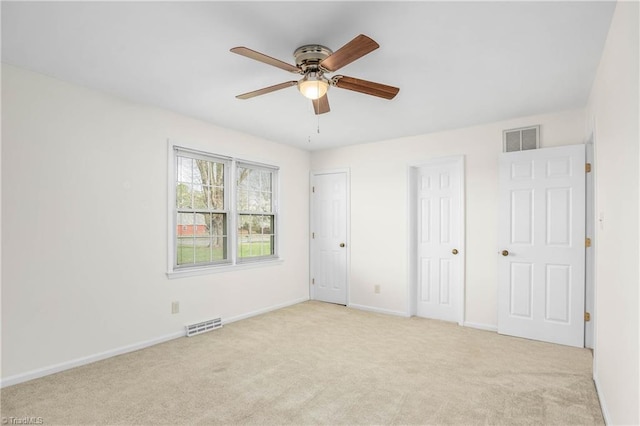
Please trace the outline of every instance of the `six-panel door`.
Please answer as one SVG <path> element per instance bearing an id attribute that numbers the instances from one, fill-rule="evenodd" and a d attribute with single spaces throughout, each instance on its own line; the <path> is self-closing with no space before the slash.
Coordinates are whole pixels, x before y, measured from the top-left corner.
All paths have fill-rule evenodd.
<path id="1" fill-rule="evenodd" d="M 501 154 L 500 163 L 499 245 L 497 254 L 499 271 L 498 328 L 499 333 L 580 347 L 584 345 L 585 234 L 585 145 L 575 145 Z"/>
<path id="2" fill-rule="evenodd" d="M 347 294 L 347 173 L 336 173 L 316 174 L 313 179 L 312 206 L 312 284 L 311 291 L 313 299 L 328 302 L 347 305 Z"/>
<path id="3" fill-rule="evenodd" d="M 423 167 L 418 170 L 416 186 L 417 190 L 417 276 L 418 286 L 417 291 L 416 312 L 418 316 L 449 321 L 460 321 L 460 294 L 462 290 L 462 255 L 460 254 L 462 237 L 461 224 L 462 207 L 461 202 L 461 176 L 459 160 L 437 162 Z"/>

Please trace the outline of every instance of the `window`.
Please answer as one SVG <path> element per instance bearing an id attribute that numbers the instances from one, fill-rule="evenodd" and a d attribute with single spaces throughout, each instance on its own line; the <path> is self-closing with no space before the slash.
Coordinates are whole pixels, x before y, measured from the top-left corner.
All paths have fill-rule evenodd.
<path id="1" fill-rule="evenodd" d="M 234 265 L 244 263 L 277 259 L 277 213 L 276 209 L 277 167 L 259 164 L 172 146 L 173 161 L 172 165 L 174 172 L 171 178 L 172 194 L 171 208 L 173 219 L 170 235 L 170 272 Z"/>
<path id="2" fill-rule="evenodd" d="M 275 231 L 274 195 L 273 187 L 274 175 L 274 170 L 263 169 L 240 163 L 237 167 L 237 188 L 238 192 L 237 201 L 238 226 L 237 233 L 238 261 L 269 256 L 273 256 L 275 252 Z"/>

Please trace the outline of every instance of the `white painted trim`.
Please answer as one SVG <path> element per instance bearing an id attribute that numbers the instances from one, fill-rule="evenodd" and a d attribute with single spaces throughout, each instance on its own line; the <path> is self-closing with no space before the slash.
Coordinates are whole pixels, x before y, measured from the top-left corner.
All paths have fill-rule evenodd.
<path id="1" fill-rule="evenodd" d="M 458 165 L 460 176 L 460 189 L 459 200 L 462 213 L 459 218 L 460 222 L 459 224 L 461 236 L 460 239 L 460 252 L 462 268 L 461 284 L 459 290 L 459 315 L 458 324 L 462 326 L 464 324 L 466 315 L 466 300 L 465 296 L 466 290 L 466 210 L 466 159 L 464 155 L 460 155 L 459 158 Z"/>
<path id="2" fill-rule="evenodd" d="M 405 317 L 410 317 L 410 315 L 406 312 L 392 310 L 375 307 L 357 304 L 348 304 L 347 307 L 365 311 L 385 314 L 398 316 Z"/>
<path id="3" fill-rule="evenodd" d="M 407 217 L 408 231 L 406 252 L 407 260 L 407 305 L 406 309 L 410 317 L 417 315 L 417 263 L 416 259 L 417 247 L 417 236 L 415 231 L 417 228 L 417 204 L 415 195 L 416 191 L 416 186 L 417 166 L 407 165 L 407 187 L 405 204 L 407 207 Z"/>
<path id="4" fill-rule="evenodd" d="M 591 238 L 592 245 L 590 249 L 585 247 L 585 310 L 591 314 L 591 321 L 585 322 L 584 333 L 584 346 L 591 349 L 595 348 L 595 323 L 596 319 L 595 290 L 595 248 L 598 244 L 596 237 L 596 228 L 595 181 L 594 177 L 597 167 L 595 163 L 594 138 L 594 134 L 592 134 L 585 144 L 585 158 L 586 162 L 592 164 L 591 172 L 585 174 L 585 236 Z"/>
<path id="5" fill-rule="evenodd" d="M 2 379 L 0 383 L 0 388 L 2 388 L 50 375 L 84 365 L 92 363 L 119 355 L 135 351 L 171 340 L 181 337 L 186 336 L 186 330 L 180 331 L 156 338 L 113 349 L 99 353 L 48 366 L 12 376 Z"/>
<path id="6" fill-rule="evenodd" d="M 308 297 L 303 297 L 289 301 L 279 304 L 263 308 L 243 314 L 227 318 L 223 318 L 222 321 L 223 325 L 231 323 L 266 313 L 280 309 L 297 304 L 310 300 Z"/>
<path id="7" fill-rule="evenodd" d="M 92 363 L 119 355 L 135 351 L 159 344 L 167 341 L 186 336 L 186 329 L 163 336 L 114 349 L 61 363 L 8 377 L 0 381 L 0 389 L 9 386 L 21 383 Z M 286 302 L 222 320 L 223 325 L 293 305 L 309 300 L 308 298 L 304 297 Z"/>
<path id="8" fill-rule="evenodd" d="M 593 280 L 594 288 L 593 296 L 594 312 L 598 299 L 598 281 L 597 283 L 598 271 L 599 245 L 598 243 L 602 224 L 599 220 L 600 215 L 599 211 L 600 207 L 598 188 L 598 172 L 597 167 L 593 167 L 592 171 L 593 195 L 594 231 L 594 240 L 596 244 L 592 245 L 593 250 Z M 593 320 L 593 367 L 592 367 L 594 383 L 596 384 L 596 390 L 600 398 L 600 394 L 597 388 L 598 364 L 599 354 L 597 342 L 598 336 L 598 326 L 597 328 L 598 316 L 596 311 Z M 591 133 L 592 151 L 594 162 L 598 157 L 598 145 L 597 120 L 595 116 L 591 116 Z M 604 410 L 603 401 L 600 401 L 604 417 Z M 608 425 L 607 419 L 605 416 L 605 421 Z"/>
<path id="9" fill-rule="evenodd" d="M 226 264 L 217 266 L 212 266 L 200 268 L 189 268 L 182 270 L 178 269 L 171 272 L 167 272 L 166 274 L 169 279 L 175 279 L 210 274 L 258 268 L 262 267 L 277 266 L 284 263 L 284 259 L 278 258 L 271 259 L 251 262 L 250 261 L 239 263 L 234 265 L 230 264 Z"/>
<path id="10" fill-rule="evenodd" d="M 497 325 L 493 325 L 478 323 L 471 322 L 465 321 L 462 325 L 465 327 L 473 328 L 487 331 L 496 332 L 497 332 Z"/>
<path id="11" fill-rule="evenodd" d="M 318 171 L 311 171 L 311 176 L 327 174 L 346 173 L 349 175 L 350 171 L 350 168 L 346 167 L 345 168 L 327 169 L 322 170 Z"/>
<path id="12" fill-rule="evenodd" d="M 596 393 L 598 397 L 601 409 L 605 423 L 605 425 L 609 425 L 612 424 L 612 423 L 608 408 L 605 400 L 599 389 L 598 380 L 594 375 L 593 381 L 595 386 L 596 392 Z"/>
<path id="13" fill-rule="evenodd" d="M 176 229 L 175 218 L 173 213 L 173 209 L 176 203 L 175 192 L 174 188 L 175 182 L 176 167 L 174 165 L 174 143 L 171 139 L 167 139 L 167 221 L 167 275 L 173 272 L 174 255 L 176 257 L 175 248 L 175 237 Z"/>

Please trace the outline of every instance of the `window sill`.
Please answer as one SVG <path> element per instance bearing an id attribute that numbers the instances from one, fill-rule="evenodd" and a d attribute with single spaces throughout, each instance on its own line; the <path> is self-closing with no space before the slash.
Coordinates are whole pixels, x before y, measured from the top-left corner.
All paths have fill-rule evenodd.
<path id="1" fill-rule="evenodd" d="M 195 276 L 243 270 L 274 266 L 282 264 L 284 260 L 280 258 L 276 259 L 271 259 L 259 261 L 240 263 L 233 265 L 205 266 L 205 267 L 184 269 L 168 271 L 166 274 L 169 279 L 174 279 Z"/>

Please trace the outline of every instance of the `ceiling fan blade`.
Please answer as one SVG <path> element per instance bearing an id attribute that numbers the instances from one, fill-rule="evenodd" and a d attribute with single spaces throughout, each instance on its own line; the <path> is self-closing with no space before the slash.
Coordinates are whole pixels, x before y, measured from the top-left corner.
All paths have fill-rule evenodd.
<path id="1" fill-rule="evenodd" d="M 331 80 L 336 87 L 375 96 L 390 100 L 396 96 L 400 89 L 396 87 L 386 85 L 365 80 L 344 76 L 334 76 Z"/>
<path id="2" fill-rule="evenodd" d="M 247 99 L 275 91 L 286 88 L 292 86 L 297 85 L 298 81 L 290 81 L 278 84 L 242 94 L 235 97 L 241 99 Z"/>
<path id="3" fill-rule="evenodd" d="M 325 95 L 318 99 L 312 100 L 313 105 L 314 109 L 316 115 L 327 113 L 330 111 L 328 97 L 325 93 Z"/>
<path id="4" fill-rule="evenodd" d="M 269 56 L 245 47 L 233 47 L 230 51 L 237 54 L 280 68 L 287 71 L 300 74 L 301 70 L 297 67 Z"/>
<path id="5" fill-rule="evenodd" d="M 319 63 L 321 67 L 331 72 L 337 71 L 339 69 L 380 47 L 377 43 L 366 35 L 360 34 L 352 40 Z"/>

